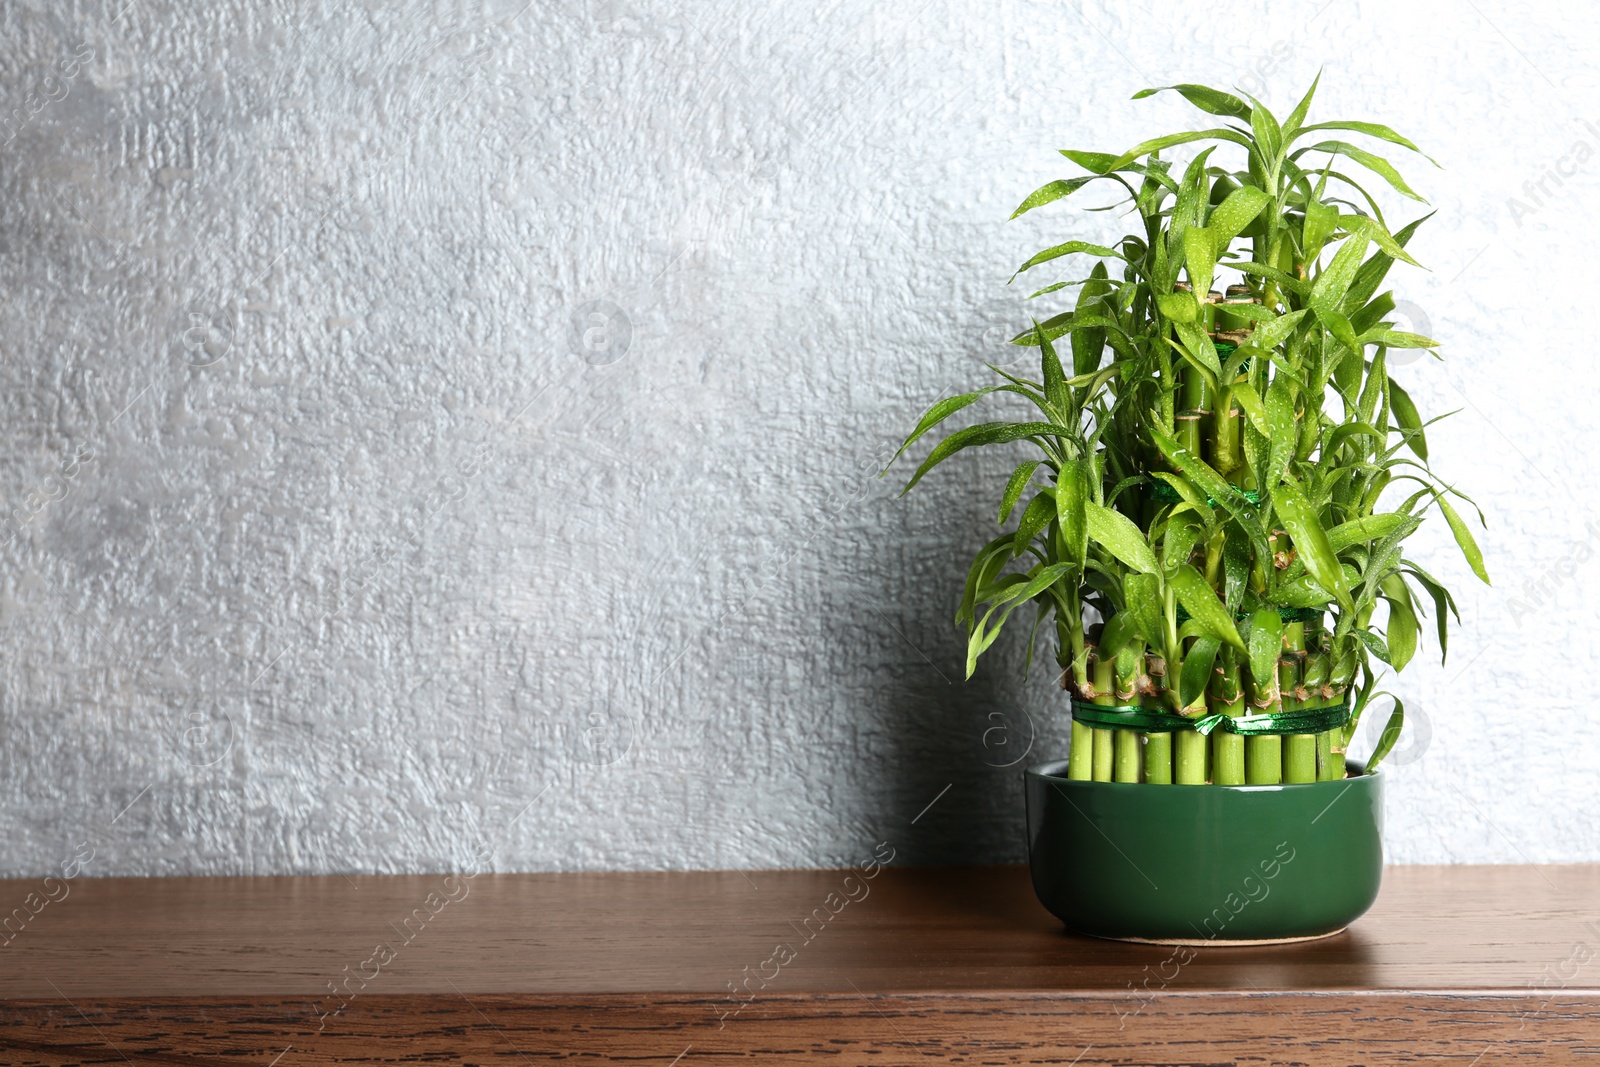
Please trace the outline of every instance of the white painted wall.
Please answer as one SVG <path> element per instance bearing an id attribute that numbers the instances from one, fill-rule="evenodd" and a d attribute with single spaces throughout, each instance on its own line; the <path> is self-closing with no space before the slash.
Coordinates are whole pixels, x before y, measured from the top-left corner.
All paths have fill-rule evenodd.
<path id="1" fill-rule="evenodd" d="M 1447 356 L 1397 372 L 1427 412 L 1461 411 L 1431 433 L 1437 468 L 1483 504 L 1492 590 L 1474 586 L 1441 528 L 1420 534 L 1419 558 L 1453 582 L 1465 616 L 1444 669 L 1420 659 L 1397 688 L 1432 729 L 1392 761 L 1387 847 L 1402 862 L 1600 861 L 1594 789 L 1600 722 L 1591 709 L 1600 517 L 1594 513 L 1593 232 L 1600 134 L 1595 11 L 1530 3 L 916 4 L 523 5 L 522 0 L 424 4 L 23 3 L 0 7 L 0 110 L 12 117 L 0 170 L 0 496 L 19 534 L 0 553 L 0 623 L 7 652 L 0 706 L 0 875 L 41 874 L 93 842 L 92 874 L 405 871 L 461 864 L 486 841 L 500 870 L 826 865 L 855 861 L 884 839 L 909 863 L 1021 859 L 1020 748 L 1035 723 L 1031 759 L 1065 754 L 1065 710 L 1046 676 L 1022 682 L 1017 640 L 966 685 L 951 615 L 966 557 L 988 536 L 1005 456 L 960 460 L 904 501 L 872 471 L 927 402 L 990 381 L 981 363 L 1028 314 L 1006 276 L 1030 252 L 1068 234 L 1110 236 L 1115 219 L 1064 206 L 1005 221 L 1025 193 L 1072 170 L 1055 148 L 1116 149 L 1203 118 L 1177 98 L 1129 102 L 1141 86 L 1184 80 L 1244 86 L 1286 112 L 1320 67 L 1319 115 L 1389 121 L 1440 161 L 1406 168 L 1439 213 L 1412 246 L 1431 270 L 1393 276 Z"/>

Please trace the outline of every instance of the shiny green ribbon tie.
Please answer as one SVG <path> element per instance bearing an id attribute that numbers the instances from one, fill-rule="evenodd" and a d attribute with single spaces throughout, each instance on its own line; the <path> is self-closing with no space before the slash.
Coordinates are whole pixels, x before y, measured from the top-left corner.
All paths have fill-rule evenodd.
<path id="1" fill-rule="evenodd" d="M 1111 706 L 1091 704 L 1074 699 L 1072 703 L 1072 717 L 1091 726 L 1129 729 L 1149 733 L 1161 733 L 1192 729 L 1206 736 L 1218 729 L 1243 736 L 1313 734 L 1344 726 L 1350 719 L 1350 707 L 1347 699 L 1339 704 L 1237 717 L 1216 711 L 1192 720 L 1178 715 L 1130 705 Z"/>

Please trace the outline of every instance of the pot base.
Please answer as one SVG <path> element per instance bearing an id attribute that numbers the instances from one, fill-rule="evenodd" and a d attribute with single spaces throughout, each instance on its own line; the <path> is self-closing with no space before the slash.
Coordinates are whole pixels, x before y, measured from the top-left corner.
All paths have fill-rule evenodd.
<path id="1" fill-rule="evenodd" d="M 1324 933 L 1288 937 L 1226 940 L 1222 939 L 1167 938 L 1147 938 L 1127 936 L 1087 935 L 1106 940 L 1157 945 L 1205 947 L 1209 946 L 1240 947 L 1275 945 L 1314 941 L 1334 937 L 1347 931 L 1347 926 Z"/>

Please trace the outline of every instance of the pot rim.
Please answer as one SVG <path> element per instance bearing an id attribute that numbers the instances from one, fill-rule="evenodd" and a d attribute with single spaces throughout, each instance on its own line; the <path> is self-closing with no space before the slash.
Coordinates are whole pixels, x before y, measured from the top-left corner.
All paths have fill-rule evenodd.
<path id="1" fill-rule="evenodd" d="M 1202 786 L 1173 783 L 1152 783 L 1106 782 L 1067 778 L 1065 774 L 1068 764 L 1066 759 L 1051 760 L 1033 764 L 1024 769 L 1026 777 L 1079 786 L 1110 787 L 1116 789 L 1178 789 L 1189 790 L 1200 788 L 1247 793 L 1334 786 L 1343 784 L 1347 787 L 1362 779 L 1377 780 L 1384 775 L 1381 767 L 1368 773 L 1364 761 L 1346 758 L 1347 767 L 1353 764 L 1357 771 L 1343 778 L 1312 782 L 1244 785 L 1218 785 L 1207 783 Z"/>

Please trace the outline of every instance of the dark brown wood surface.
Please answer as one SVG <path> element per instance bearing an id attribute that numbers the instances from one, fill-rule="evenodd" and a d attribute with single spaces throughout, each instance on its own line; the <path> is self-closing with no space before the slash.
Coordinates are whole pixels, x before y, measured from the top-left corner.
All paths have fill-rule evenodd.
<path id="1" fill-rule="evenodd" d="M 1295 946 L 1175 949 L 1073 938 L 1034 901 L 1024 868 L 886 869 L 868 881 L 839 870 L 482 876 L 443 884 L 443 876 L 196 879 L 80 879 L 42 909 L 38 882 L 0 881 L 0 905 L 23 908 L 0 952 L 0 1063 L 363 1063 L 402 1058 L 448 1063 L 704 1063 L 736 1056 L 764 1063 L 981 1063 L 1406 1062 L 1503 1062 L 1541 1054 L 1600 1057 L 1600 866 L 1390 867 L 1377 906 L 1344 935 Z"/>

